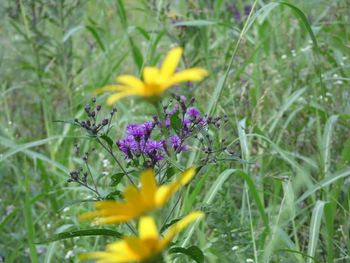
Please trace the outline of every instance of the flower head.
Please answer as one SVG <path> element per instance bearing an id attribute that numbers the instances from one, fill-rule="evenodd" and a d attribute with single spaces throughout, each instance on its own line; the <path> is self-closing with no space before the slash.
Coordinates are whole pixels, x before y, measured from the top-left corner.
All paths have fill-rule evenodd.
<path id="1" fill-rule="evenodd" d="M 140 124 L 136 124 L 132 123 L 132 124 L 127 125 L 126 131 L 128 135 L 130 135 L 134 137 L 135 139 L 140 138 L 145 135 L 145 129 Z"/>
<path id="2" fill-rule="evenodd" d="M 183 48 L 177 47 L 170 50 L 160 68 L 154 67 L 145 67 L 143 71 L 143 81 L 131 75 L 122 75 L 116 78 L 118 85 L 109 85 L 97 90 L 97 93 L 106 92 L 118 92 L 108 97 L 107 103 L 111 105 L 122 98 L 129 96 L 141 96 L 147 98 L 158 98 L 169 88 L 177 84 L 189 81 L 200 81 L 208 75 L 207 71 L 201 68 L 191 68 L 178 72 L 176 70 L 180 61 L 183 52 Z"/>
<path id="3" fill-rule="evenodd" d="M 181 145 L 181 139 L 176 135 L 174 135 L 170 137 L 170 142 L 175 150 L 176 149 Z"/>
<path id="4" fill-rule="evenodd" d="M 199 117 L 200 115 L 200 113 L 198 109 L 194 107 L 191 107 L 187 109 L 187 113 L 190 117 L 195 118 Z"/>
<path id="5" fill-rule="evenodd" d="M 97 218 L 96 222 L 98 223 L 105 224 L 120 223 L 128 221 L 138 217 L 147 212 L 160 208 L 169 200 L 172 195 L 191 180 L 195 174 L 195 168 L 189 168 L 182 173 L 177 179 L 170 183 L 159 186 L 157 185 L 154 171 L 150 169 L 145 171 L 141 175 L 141 185 L 139 189 L 133 186 L 127 187 L 123 194 L 125 200 L 124 202 L 110 201 L 112 200 L 104 201 L 100 201 L 96 203 L 97 211 L 89 212 L 82 215 L 80 219 L 88 219 Z"/>
<path id="6" fill-rule="evenodd" d="M 118 139 L 117 143 L 116 143 L 120 150 L 125 154 L 128 159 L 132 159 L 134 150 L 137 150 L 137 143 L 135 140 L 133 136 L 127 136 L 125 139 L 119 140 Z"/>
<path id="7" fill-rule="evenodd" d="M 98 259 L 98 262 L 108 263 L 137 262 L 151 259 L 161 253 L 175 236 L 192 222 L 203 217 L 203 212 L 193 212 L 188 215 L 171 226 L 163 237 L 160 236 L 155 222 L 152 217 L 141 217 L 138 228 L 139 236 L 128 236 L 123 238 L 123 240 L 112 243 L 107 246 L 106 251 L 95 252 L 83 254 L 80 258 L 84 260 L 87 259 Z"/>

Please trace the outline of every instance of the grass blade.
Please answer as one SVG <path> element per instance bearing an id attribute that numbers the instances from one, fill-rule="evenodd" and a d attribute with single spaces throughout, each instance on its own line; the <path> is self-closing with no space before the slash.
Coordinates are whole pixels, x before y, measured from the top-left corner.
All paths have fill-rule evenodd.
<path id="1" fill-rule="evenodd" d="M 316 184 L 302 195 L 296 202 L 296 203 L 300 203 L 301 202 L 313 194 L 317 191 L 333 183 L 342 178 L 344 178 L 350 175 L 350 169 L 346 169 L 338 172 L 333 175 L 326 178 L 322 180 Z"/>
<path id="2" fill-rule="evenodd" d="M 326 203 L 323 201 L 318 200 L 313 210 L 312 215 L 310 226 L 309 236 L 308 253 L 307 253 L 309 257 L 314 257 L 315 255 L 317 244 L 319 238 L 319 234 L 323 212 L 324 207 Z M 312 258 L 308 258 L 307 263 L 313 263 L 313 259 Z"/>
<path id="3" fill-rule="evenodd" d="M 48 243 L 64 239 L 75 238 L 73 237 L 90 236 L 112 236 L 117 238 L 121 238 L 123 235 L 120 233 L 116 231 L 108 229 L 86 229 L 84 230 L 76 230 L 64 232 L 57 234 L 52 237 L 51 238 L 36 242 L 36 244 L 39 244 Z"/>
<path id="4" fill-rule="evenodd" d="M 58 139 L 62 136 L 53 136 L 48 138 L 32 142 L 27 143 L 20 145 L 12 144 L 14 145 L 10 147 L 13 148 L 9 150 L 3 154 L 0 155 L 0 162 L 19 152 L 38 146 L 43 145 L 52 140 Z"/>
<path id="5" fill-rule="evenodd" d="M 225 181 L 226 181 L 229 176 L 233 174 L 236 170 L 234 169 L 227 169 L 219 175 L 215 182 L 212 185 L 212 186 L 206 195 L 203 202 L 208 205 L 210 205 L 213 200 Z M 186 246 L 190 240 L 190 239 L 193 234 L 196 227 L 198 223 L 196 222 L 190 226 L 186 232 L 186 237 L 182 243 L 181 246 L 183 247 L 187 247 Z"/>
<path id="6" fill-rule="evenodd" d="M 36 263 L 38 262 L 38 257 L 34 240 L 35 238 L 35 227 L 33 219 L 32 209 L 32 205 L 30 199 L 30 192 L 31 194 L 30 188 L 30 184 L 29 175 L 25 171 L 25 193 L 24 206 L 24 210 L 23 210 L 25 222 L 27 237 L 31 262 Z M 27 163 L 24 164 L 26 165 L 24 165 L 26 169 L 23 170 L 28 171 Z"/>
<path id="7" fill-rule="evenodd" d="M 325 178 L 328 174 L 330 166 L 331 159 L 330 158 L 331 142 L 332 136 L 334 129 L 335 123 L 337 122 L 338 116 L 336 115 L 332 115 L 328 120 L 325 126 L 325 127 L 322 139 L 322 143 L 320 147 L 323 161 L 324 168 L 323 170 Z"/>

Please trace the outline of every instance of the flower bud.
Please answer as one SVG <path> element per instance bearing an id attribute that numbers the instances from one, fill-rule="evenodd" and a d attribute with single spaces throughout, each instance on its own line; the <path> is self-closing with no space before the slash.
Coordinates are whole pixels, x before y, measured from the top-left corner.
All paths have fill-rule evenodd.
<path id="1" fill-rule="evenodd" d="M 89 113 L 91 108 L 89 104 L 86 104 L 84 108 L 85 111 L 88 115 Z"/>
<path id="2" fill-rule="evenodd" d="M 109 119 L 103 119 L 102 122 L 102 126 L 106 126 L 109 122 Z"/>

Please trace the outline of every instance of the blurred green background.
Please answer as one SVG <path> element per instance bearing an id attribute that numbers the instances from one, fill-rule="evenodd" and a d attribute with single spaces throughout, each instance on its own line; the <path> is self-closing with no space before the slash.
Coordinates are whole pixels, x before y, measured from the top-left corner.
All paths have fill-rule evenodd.
<path id="1" fill-rule="evenodd" d="M 346 0 L 299 0 L 282 2 L 264 1 L 194 0 L 190 1 L 54 0 L 1 0 L 0 5 L 0 176 L 1 184 L 0 207 L 0 262 L 77 262 L 79 253 L 103 248 L 113 238 L 95 237 L 78 237 L 51 242 L 42 242 L 58 233 L 88 228 L 90 224 L 78 222 L 78 215 L 87 209 L 87 204 L 73 201 L 88 199 L 91 194 L 73 184 L 68 184 L 69 172 L 82 161 L 74 155 L 74 143 L 80 142 L 83 150 L 92 147 L 84 134 L 69 124 L 56 121 L 69 121 L 82 115 L 84 105 L 89 102 L 94 89 L 113 82 L 118 73 L 139 75 L 143 65 L 157 65 L 172 46 L 182 45 L 185 49 L 183 63 L 185 67 L 200 66 L 210 70 L 209 79 L 185 93 L 195 94 L 200 110 L 229 116 L 229 126 L 215 135 L 216 140 L 226 139 L 232 148 L 247 162 L 222 162 L 209 166 L 191 186 L 195 195 L 188 195 L 182 202 L 181 211 L 188 212 L 196 199 L 196 206 L 207 212 L 206 220 L 192 233 L 193 242 L 203 250 L 206 262 L 349 262 L 350 241 L 349 237 L 350 113 L 350 2 Z M 127 99 L 117 104 L 118 111 L 113 136 L 121 138 L 126 123 L 148 120 L 154 113 L 148 105 L 137 100 Z M 99 171 L 111 172 L 113 168 L 102 164 L 106 156 L 102 151 L 96 154 L 94 167 Z M 192 262 L 188 258 L 181 256 L 178 262 Z M 248 20 L 248 12 L 254 6 L 254 10 Z M 98 100 L 102 104 L 106 98 L 101 96 Z"/>

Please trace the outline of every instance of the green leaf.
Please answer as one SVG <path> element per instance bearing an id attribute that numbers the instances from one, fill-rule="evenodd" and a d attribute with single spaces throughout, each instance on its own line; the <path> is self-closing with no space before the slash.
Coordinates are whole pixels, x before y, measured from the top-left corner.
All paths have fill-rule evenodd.
<path id="1" fill-rule="evenodd" d="M 214 21 L 204 20 L 191 20 L 193 21 L 188 21 L 178 22 L 173 25 L 176 26 L 181 26 L 196 27 L 205 26 L 209 26 L 217 24 L 218 23 Z"/>
<path id="2" fill-rule="evenodd" d="M 77 200 L 65 201 L 64 205 L 62 207 L 58 209 L 57 213 L 60 213 L 61 212 L 66 208 L 70 206 L 86 202 L 96 202 L 96 200 L 94 199 L 79 199 L 81 200 Z"/>
<path id="3" fill-rule="evenodd" d="M 8 145 L 4 145 L 10 147 L 11 149 L 0 155 L 0 162 L 1 162 L 15 154 L 19 153 L 17 152 L 22 152 L 30 148 L 31 148 L 43 145 L 47 143 L 52 140 L 60 139 L 63 136 L 53 136 L 44 139 L 27 143 L 19 145 L 18 145 L 14 143 L 10 146 Z M 5 144 L 5 141 L 2 141 L 1 139 L 0 144 Z"/>
<path id="4" fill-rule="evenodd" d="M 227 157 L 221 158 L 216 159 L 219 161 L 237 161 L 242 164 L 251 165 L 255 163 L 248 161 L 242 159 L 237 156 L 231 155 L 227 155 Z"/>
<path id="5" fill-rule="evenodd" d="M 117 10 L 118 12 L 119 18 L 123 26 L 126 27 L 127 25 L 127 17 L 123 1 L 121 0 L 117 0 L 116 2 L 117 6 Z"/>
<path id="6" fill-rule="evenodd" d="M 180 131 L 181 125 L 181 120 L 178 116 L 178 113 L 177 112 L 170 117 L 170 122 L 171 126 L 176 132 Z"/>
<path id="7" fill-rule="evenodd" d="M 203 263 L 204 261 L 204 255 L 200 248 L 199 248 L 196 246 L 191 246 L 187 248 L 179 247 L 172 247 L 169 251 L 169 253 L 180 253 L 188 256 L 198 263 Z"/>
<path id="8" fill-rule="evenodd" d="M 150 40 L 150 36 L 148 32 L 142 28 L 140 27 L 136 27 L 136 30 L 141 33 L 141 34 L 145 39 L 149 41 Z"/>
<path id="9" fill-rule="evenodd" d="M 161 227 L 160 232 L 161 234 L 172 225 L 179 221 L 181 218 L 177 218 L 170 221 L 170 222 L 166 224 Z"/>
<path id="10" fill-rule="evenodd" d="M 270 229 L 269 228 L 269 220 L 264 208 L 264 205 L 261 199 L 260 198 L 259 192 L 250 174 L 248 174 L 240 170 L 237 170 L 237 174 L 243 178 L 246 182 L 248 186 L 249 190 L 252 195 L 259 212 L 262 220 L 263 220 L 266 230 Z"/>
<path id="11" fill-rule="evenodd" d="M 344 145 L 343 149 L 341 153 L 341 157 L 340 162 L 339 160 L 340 165 L 348 165 L 350 162 L 350 135 L 349 137 L 343 145 Z"/>
<path id="12" fill-rule="evenodd" d="M 116 200 L 116 198 L 114 197 L 122 198 L 123 196 L 122 192 L 118 190 L 111 192 L 104 198 L 107 200 Z"/>
<path id="13" fill-rule="evenodd" d="M 71 28 L 64 34 L 63 38 L 63 42 L 66 42 L 71 36 L 80 31 L 84 29 L 86 27 L 83 25 L 78 25 L 80 26 L 76 26 L 72 28 Z"/>
<path id="14" fill-rule="evenodd" d="M 167 179 L 169 179 L 173 177 L 175 175 L 176 171 L 175 167 L 171 166 L 166 170 L 166 171 L 165 175 Z"/>
<path id="15" fill-rule="evenodd" d="M 86 29 L 90 32 L 97 42 L 101 49 L 105 52 L 106 50 L 104 45 L 100 37 L 99 36 L 99 35 L 95 28 L 91 26 L 86 26 Z"/>
<path id="16" fill-rule="evenodd" d="M 36 242 L 36 244 L 42 244 L 56 241 L 66 239 L 83 236 L 111 236 L 115 237 L 120 238 L 124 235 L 116 231 L 108 229 L 86 229 L 84 230 L 78 230 L 63 232 L 55 235 L 48 239 Z"/>
<path id="17" fill-rule="evenodd" d="M 320 150 L 322 158 L 324 171 L 324 176 L 328 176 L 330 168 L 331 160 L 331 158 L 332 136 L 334 132 L 335 128 L 335 125 L 338 119 L 338 115 L 332 115 L 327 121 L 325 126 L 321 144 L 320 146 Z"/>
<path id="18" fill-rule="evenodd" d="M 319 200 L 317 200 L 316 204 L 313 210 L 312 215 L 310 226 L 309 237 L 308 252 L 308 256 L 312 258 L 308 258 L 307 263 L 312 263 L 313 262 L 312 257 L 316 257 L 315 256 L 317 245 L 319 238 L 319 233 L 321 225 L 321 221 L 323 214 L 324 207 L 326 203 L 326 202 Z"/>
<path id="19" fill-rule="evenodd" d="M 110 186 L 117 186 L 121 181 L 124 176 L 124 173 L 115 173 L 117 174 L 113 174 L 111 177 L 112 182 L 111 182 Z"/>
<path id="20" fill-rule="evenodd" d="M 137 45 L 134 42 L 131 37 L 129 37 L 129 41 L 131 48 L 131 49 L 133 56 L 134 61 L 140 72 L 141 68 L 142 70 L 143 64 L 143 57 L 141 52 Z"/>
<path id="21" fill-rule="evenodd" d="M 301 202 L 319 190 L 325 188 L 325 187 L 334 183 L 338 180 L 342 178 L 349 177 L 350 175 L 350 169 L 346 169 L 338 171 L 332 175 L 328 176 L 307 190 L 296 202 L 296 203 L 300 203 Z"/>
<path id="22" fill-rule="evenodd" d="M 101 137 L 104 141 L 108 142 L 107 143 L 110 147 L 111 149 L 113 145 L 113 141 L 109 136 L 105 135 L 101 135 Z"/>

